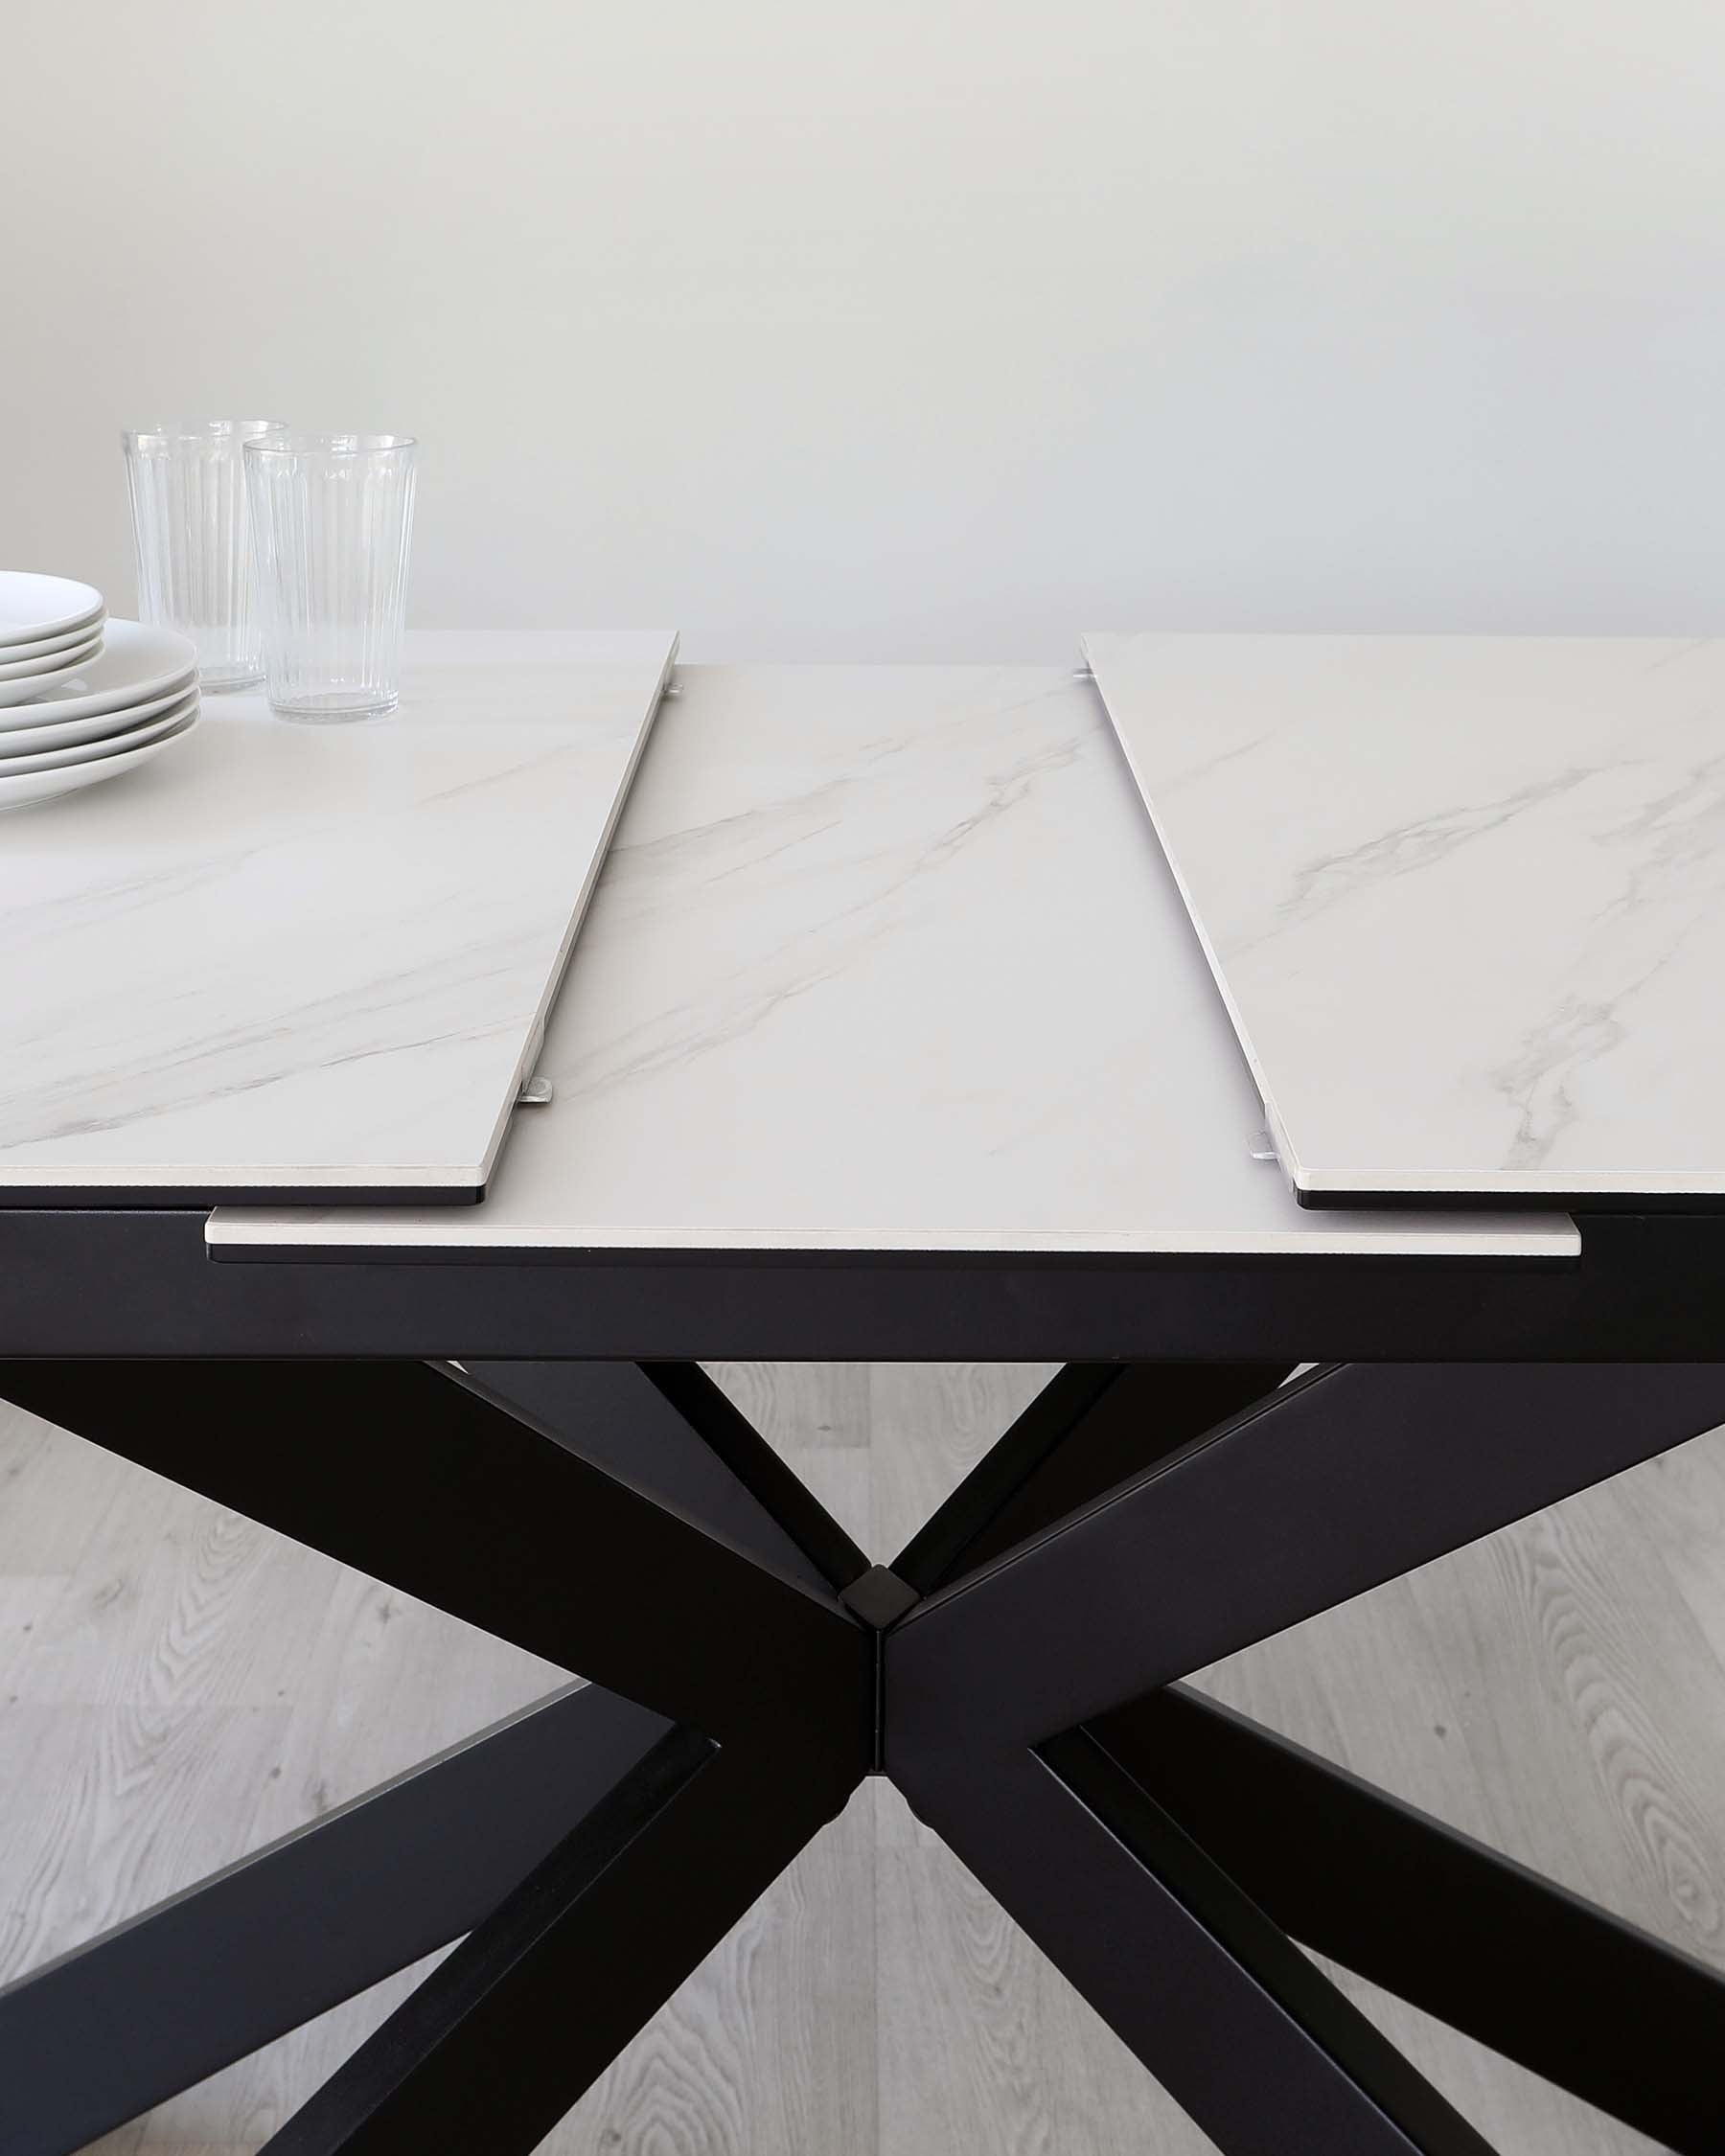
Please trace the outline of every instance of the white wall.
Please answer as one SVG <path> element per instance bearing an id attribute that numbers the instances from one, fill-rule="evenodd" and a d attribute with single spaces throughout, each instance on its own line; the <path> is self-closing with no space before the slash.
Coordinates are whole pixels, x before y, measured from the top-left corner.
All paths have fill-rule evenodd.
<path id="1" fill-rule="evenodd" d="M 0 8 L 0 562 L 72 569 L 130 592 L 116 429 L 172 408 L 410 429 L 426 441 L 414 616 L 450 624 L 680 625 L 688 655 L 1067 657 L 1085 625 L 1722 629 L 1725 609 L 1725 7 L 1704 0 L 871 0 L 840 10 L 781 0 L 7 0 Z"/>

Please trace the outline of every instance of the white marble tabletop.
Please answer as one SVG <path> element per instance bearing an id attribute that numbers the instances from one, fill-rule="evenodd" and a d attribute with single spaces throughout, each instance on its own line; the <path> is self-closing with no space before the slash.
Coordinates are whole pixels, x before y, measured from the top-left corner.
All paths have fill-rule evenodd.
<path id="1" fill-rule="evenodd" d="M 1297 1191 L 1332 1200 L 1470 1195 L 1489 1200 L 1678 1199 L 1725 1195 L 1725 642 L 1619 639 L 1219 636 L 1091 635 L 1084 646 L 1254 1069 L 1284 1165 Z"/>
<path id="2" fill-rule="evenodd" d="M 551 1021 L 539 1068 L 556 1085 L 552 1105 L 519 1113 L 484 1205 L 457 1210 L 218 1208 L 207 1231 L 218 1255 L 403 1249 L 452 1255 L 569 1249 L 1153 1252 L 1574 1257 L 1579 1239 L 1562 1215 L 1318 1214 L 1297 1206 L 1276 1166 L 1252 1158 L 1262 1119 L 1252 1083 L 1092 687 L 1064 671 L 991 668 L 683 669 L 681 699 L 659 719 Z"/>
<path id="3" fill-rule="evenodd" d="M 667 677 L 676 638 L 643 635 L 439 635 L 411 639 L 401 710 L 384 722 L 319 728 L 272 719 L 260 695 L 206 697 L 201 723 L 177 749 L 134 773 L 0 822 L 0 1195 L 14 1204 L 128 1194 L 405 1190 L 446 1200 L 471 1198 L 485 1183 Z"/>

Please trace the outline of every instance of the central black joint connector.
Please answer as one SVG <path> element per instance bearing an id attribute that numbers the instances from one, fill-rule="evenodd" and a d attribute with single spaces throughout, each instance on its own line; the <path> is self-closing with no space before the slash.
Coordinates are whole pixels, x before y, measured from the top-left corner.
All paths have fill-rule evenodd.
<path id="1" fill-rule="evenodd" d="M 840 1592 L 840 1599 L 866 1624 L 882 1632 L 895 1622 L 921 1598 L 916 1591 L 886 1567 L 877 1564 Z"/>
<path id="2" fill-rule="evenodd" d="M 886 1720 L 884 1683 L 886 1633 L 921 1600 L 919 1593 L 886 1566 L 875 1565 L 840 1592 L 840 1598 L 875 1635 L 872 1662 L 873 1694 L 870 1712 L 872 1737 L 871 1773 L 883 1773 Z"/>

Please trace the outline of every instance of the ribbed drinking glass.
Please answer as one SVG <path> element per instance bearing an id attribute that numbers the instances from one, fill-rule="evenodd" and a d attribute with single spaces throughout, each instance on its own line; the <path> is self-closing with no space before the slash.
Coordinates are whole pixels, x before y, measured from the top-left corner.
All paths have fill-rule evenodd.
<path id="1" fill-rule="evenodd" d="M 397 706 L 414 499 L 416 442 L 394 434 L 317 433 L 282 429 L 247 442 L 244 455 L 268 698 L 278 714 L 302 721 L 335 722 L 383 715 Z"/>
<path id="2" fill-rule="evenodd" d="M 274 429 L 280 423 L 263 421 L 185 420 L 125 431 L 123 439 L 137 562 L 140 616 L 146 622 L 173 628 L 192 637 L 197 649 L 201 686 L 209 692 L 241 688 L 263 678 L 259 632 L 251 604 L 251 545 L 244 496 L 243 443 Z"/>

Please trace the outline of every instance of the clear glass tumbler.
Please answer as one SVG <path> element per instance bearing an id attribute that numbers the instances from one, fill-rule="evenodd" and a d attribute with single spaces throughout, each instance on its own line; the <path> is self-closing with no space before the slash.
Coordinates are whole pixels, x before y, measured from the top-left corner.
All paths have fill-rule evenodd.
<path id="1" fill-rule="evenodd" d="M 380 716 L 397 707 L 414 499 L 416 442 L 392 434 L 317 433 L 282 429 L 247 442 L 244 455 L 268 698 L 278 714 L 300 721 L 335 722 Z"/>
<path id="2" fill-rule="evenodd" d="M 274 429 L 280 423 L 264 421 L 185 420 L 123 432 L 123 439 L 137 562 L 140 618 L 172 628 L 192 637 L 197 648 L 201 687 L 214 692 L 242 688 L 263 679 L 260 638 L 251 605 L 251 546 L 244 497 L 243 443 Z"/>

